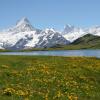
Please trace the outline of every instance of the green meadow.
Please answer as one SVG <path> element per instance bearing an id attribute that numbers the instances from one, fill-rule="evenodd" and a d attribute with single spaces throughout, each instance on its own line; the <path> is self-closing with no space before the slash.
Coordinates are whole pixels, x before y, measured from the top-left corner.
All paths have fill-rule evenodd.
<path id="1" fill-rule="evenodd" d="M 47 56 L 0 56 L 0 100 L 100 100 L 100 59 L 93 57 L 87 58 L 89 57 L 65 57 Z"/>

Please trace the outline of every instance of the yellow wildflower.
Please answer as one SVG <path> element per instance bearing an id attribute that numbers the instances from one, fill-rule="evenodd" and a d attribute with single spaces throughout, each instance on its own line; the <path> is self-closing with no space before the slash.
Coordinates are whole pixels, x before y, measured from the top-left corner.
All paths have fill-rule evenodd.
<path id="1" fill-rule="evenodd" d="M 18 95 L 23 96 L 27 96 L 28 95 L 28 91 L 19 90 L 15 93 Z"/>
<path id="2" fill-rule="evenodd" d="M 3 94 L 7 95 L 11 95 L 16 92 L 15 91 L 13 88 L 6 88 L 5 90 L 4 88 Z"/>

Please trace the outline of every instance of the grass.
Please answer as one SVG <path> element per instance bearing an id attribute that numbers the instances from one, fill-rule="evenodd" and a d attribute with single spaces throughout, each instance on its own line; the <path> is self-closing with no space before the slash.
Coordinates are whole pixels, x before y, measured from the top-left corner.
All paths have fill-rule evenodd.
<path id="1" fill-rule="evenodd" d="M 44 56 L 0 56 L 0 100 L 100 100 L 100 59 L 98 59 L 93 57 L 87 58 L 89 57 L 64 57 Z"/>

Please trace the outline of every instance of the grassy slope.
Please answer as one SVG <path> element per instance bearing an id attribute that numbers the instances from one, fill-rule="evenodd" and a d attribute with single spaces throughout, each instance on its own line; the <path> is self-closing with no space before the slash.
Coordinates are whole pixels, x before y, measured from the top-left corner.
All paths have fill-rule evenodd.
<path id="1" fill-rule="evenodd" d="M 100 100 L 100 59 L 95 58 L 75 57 L 62 57 L 34 56 L 0 56 L 0 100 Z"/>
<path id="2" fill-rule="evenodd" d="M 78 44 L 82 45 L 87 48 L 99 48 L 100 50 L 100 36 L 94 36 L 90 34 L 88 34 L 80 38 L 73 42 L 75 43 L 72 44 L 76 45 L 80 45 Z"/>

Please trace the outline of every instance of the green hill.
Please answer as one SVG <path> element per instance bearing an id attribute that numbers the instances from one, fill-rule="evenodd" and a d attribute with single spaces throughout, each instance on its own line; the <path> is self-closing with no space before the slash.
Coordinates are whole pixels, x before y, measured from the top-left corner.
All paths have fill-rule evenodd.
<path id="1" fill-rule="evenodd" d="M 76 45 L 82 45 L 83 47 L 90 48 L 100 48 L 100 36 L 96 36 L 89 34 L 86 35 L 78 39 L 71 44 Z"/>

